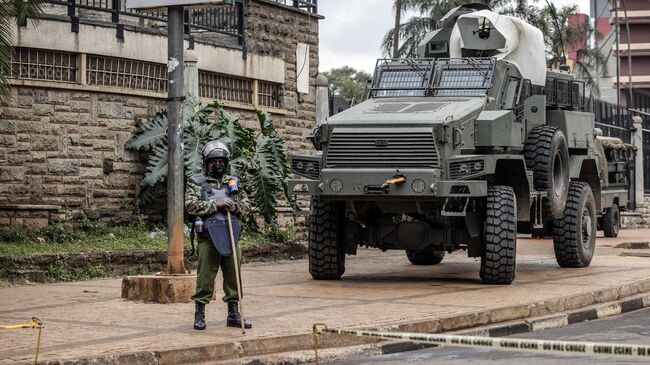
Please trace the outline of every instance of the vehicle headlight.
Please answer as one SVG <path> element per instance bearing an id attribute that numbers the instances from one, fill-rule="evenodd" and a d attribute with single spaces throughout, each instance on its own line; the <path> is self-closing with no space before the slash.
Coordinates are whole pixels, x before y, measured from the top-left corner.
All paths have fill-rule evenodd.
<path id="1" fill-rule="evenodd" d="M 340 179 L 336 178 L 334 179 L 332 179 L 330 183 L 330 189 L 334 192 L 338 192 L 342 191 L 343 185 L 342 181 Z"/>
<path id="2" fill-rule="evenodd" d="M 411 185 L 413 191 L 417 193 L 422 193 L 425 189 L 426 185 L 424 181 L 421 179 L 414 179 Z"/>

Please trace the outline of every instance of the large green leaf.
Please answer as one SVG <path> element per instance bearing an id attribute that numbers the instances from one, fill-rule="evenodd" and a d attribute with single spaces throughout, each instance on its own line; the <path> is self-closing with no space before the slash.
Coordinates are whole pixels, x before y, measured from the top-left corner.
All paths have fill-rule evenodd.
<path id="1" fill-rule="evenodd" d="M 256 113 L 259 121 L 261 133 L 265 136 L 277 136 L 277 133 L 273 125 L 273 121 L 268 113 L 264 112 L 266 111 L 257 110 Z"/>
<path id="2" fill-rule="evenodd" d="M 295 202 L 287 193 L 287 178 L 289 174 L 288 160 L 283 140 L 279 136 L 269 114 L 262 112 L 256 112 L 260 124 L 261 134 L 240 124 L 240 116 L 226 111 L 216 102 L 209 105 L 196 99 L 188 98 L 185 103 L 183 111 L 185 176 L 189 177 L 202 169 L 201 151 L 206 142 L 220 138 L 231 150 L 230 173 L 240 178 L 243 189 L 254 207 L 249 215 L 241 219 L 251 227 L 255 225 L 254 212 L 261 214 L 270 230 L 277 229 L 277 199 L 282 193 L 294 206 Z M 127 143 L 127 148 L 147 151 L 148 157 L 147 171 L 141 185 L 143 189 L 140 195 L 140 200 L 145 203 L 164 192 L 164 185 L 167 174 L 167 117 L 164 111 L 157 114 L 141 127 L 141 132 Z M 216 122 L 209 120 L 215 108 L 219 108 Z"/>
<path id="3" fill-rule="evenodd" d="M 153 186 L 160 181 L 164 181 L 164 179 L 167 175 L 168 169 L 168 150 L 166 146 L 156 146 L 152 151 L 144 178 L 141 183 L 142 187 Z"/>
<path id="4" fill-rule="evenodd" d="M 158 113 L 140 126 L 141 132 L 126 143 L 126 148 L 136 150 L 150 150 L 158 146 L 167 146 L 167 135 L 168 121 L 167 112 L 163 111 Z"/>
<path id="5" fill-rule="evenodd" d="M 189 121 L 195 121 L 202 122 L 207 121 L 208 116 L 213 113 L 213 109 L 208 104 L 204 102 L 199 98 L 188 96 L 183 104 L 183 120 L 185 124 Z"/>

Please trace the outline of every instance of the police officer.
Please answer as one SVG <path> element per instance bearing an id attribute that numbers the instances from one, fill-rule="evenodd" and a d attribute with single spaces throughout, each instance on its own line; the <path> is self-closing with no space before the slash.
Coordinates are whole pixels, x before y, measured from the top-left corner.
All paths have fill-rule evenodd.
<path id="1" fill-rule="evenodd" d="M 220 141 L 211 141 L 202 148 L 203 173 L 190 178 L 186 187 L 185 206 L 188 213 L 202 219 L 204 223 L 203 232 L 197 232 L 198 242 L 198 262 L 196 291 L 192 298 L 195 302 L 195 317 L 194 328 L 198 330 L 206 329 L 205 316 L 205 305 L 209 303 L 213 295 L 215 278 L 220 267 L 223 274 L 223 301 L 228 304 L 227 326 L 232 327 L 241 327 L 242 319 L 239 311 L 236 272 L 240 265 L 235 265 L 233 255 L 227 218 L 227 212 L 231 212 L 234 238 L 237 242 L 239 238 L 239 213 L 243 208 L 241 199 L 235 200 L 234 192 L 238 191 L 236 178 L 226 174 L 230 155 L 229 151 L 226 145 Z M 237 258 L 241 258 L 238 245 L 235 246 L 238 252 Z M 252 324 L 245 322 L 245 328 L 251 328 Z"/>

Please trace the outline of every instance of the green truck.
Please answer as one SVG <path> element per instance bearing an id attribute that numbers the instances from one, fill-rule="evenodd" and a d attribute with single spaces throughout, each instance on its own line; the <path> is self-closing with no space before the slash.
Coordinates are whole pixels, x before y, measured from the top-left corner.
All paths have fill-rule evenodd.
<path id="1" fill-rule="evenodd" d="M 312 196 L 309 223 L 309 271 L 315 280 L 337 280 L 345 273 L 345 255 L 355 255 L 359 246 L 390 250 L 404 250 L 409 261 L 416 265 L 434 265 L 441 262 L 446 252 L 464 249 L 470 257 L 480 257 L 480 278 L 487 284 L 509 284 L 515 279 L 517 234 L 552 220 L 555 252 L 558 264 L 563 267 L 587 267 L 594 254 L 598 215 L 613 203 L 601 193 L 601 168 L 595 150 L 594 114 L 584 111 L 584 84 L 565 72 L 546 70 L 541 32 L 520 20 L 492 13 L 483 6 L 474 4 L 455 8 L 441 20 L 437 29 L 426 36 L 419 47 L 419 58 L 378 60 L 366 101 L 331 117 L 316 127 L 309 138 L 318 152 L 315 156 L 292 156 L 291 170 L 304 178 L 288 181 L 291 194 Z"/>

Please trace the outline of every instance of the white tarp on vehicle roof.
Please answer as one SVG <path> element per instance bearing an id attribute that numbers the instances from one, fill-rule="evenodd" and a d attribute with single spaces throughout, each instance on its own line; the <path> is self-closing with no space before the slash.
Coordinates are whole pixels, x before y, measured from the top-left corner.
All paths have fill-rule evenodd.
<path id="1" fill-rule="evenodd" d="M 506 40 L 505 47 L 497 51 L 501 51 L 496 57 L 513 63 L 519 70 L 523 77 L 530 80 L 532 84 L 539 85 L 545 85 L 546 69 L 545 46 L 542 32 L 538 29 L 520 19 L 495 13 L 487 10 L 483 10 L 463 15 L 458 18 L 476 18 L 481 25 L 483 18 L 487 18 L 493 27 L 504 36 Z M 464 44 L 461 35 L 457 22 L 452 31 L 449 47 L 450 53 L 450 57 L 462 57 L 461 50 Z"/>

